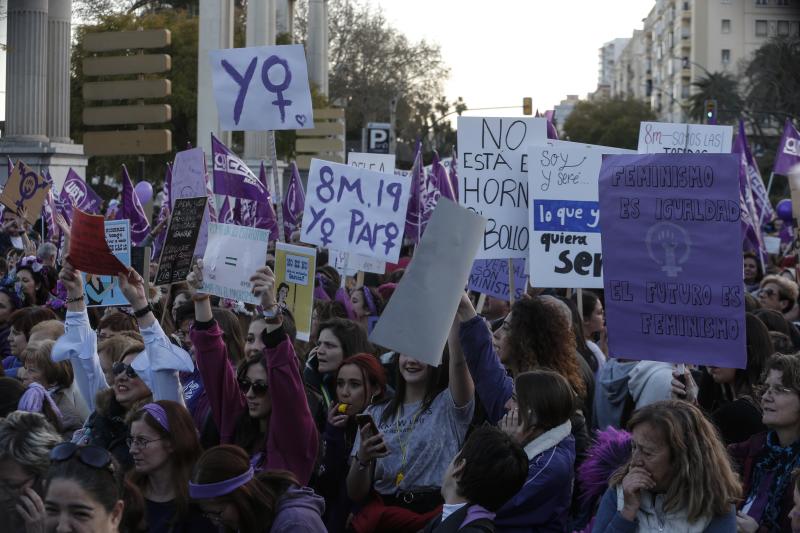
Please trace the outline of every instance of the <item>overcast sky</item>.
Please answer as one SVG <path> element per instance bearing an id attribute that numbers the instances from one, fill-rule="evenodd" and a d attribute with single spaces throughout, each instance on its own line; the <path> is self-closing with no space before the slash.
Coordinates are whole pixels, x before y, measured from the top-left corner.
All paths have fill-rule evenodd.
<path id="1" fill-rule="evenodd" d="M 390 23 L 413 40 L 425 39 L 440 44 L 444 60 L 451 68 L 451 74 L 445 85 L 445 93 L 451 102 L 461 95 L 470 108 L 521 106 L 517 109 L 474 112 L 483 115 L 520 115 L 523 96 L 532 96 L 534 109 L 550 109 L 569 94 L 577 94 L 582 98 L 596 88 L 599 68 L 598 48 L 604 43 L 617 37 L 630 37 L 634 29 L 642 29 L 642 21 L 655 3 L 648 0 L 495 0 L 487 3 L 474 0 L 368 0 L 372 4 L 381 7 Z"/>

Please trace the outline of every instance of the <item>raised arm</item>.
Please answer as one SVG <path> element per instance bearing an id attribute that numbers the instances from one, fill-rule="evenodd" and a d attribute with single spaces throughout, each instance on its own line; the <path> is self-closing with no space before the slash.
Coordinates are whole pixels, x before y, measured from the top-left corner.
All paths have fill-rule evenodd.
<path id="1" fill-rule="evenodd" d="M 513 381 L 500 361 L 493 347 L 491 333 L 483 320 L 475 311 L 467 295 L 463 294 L 456 316 L 460 324 L 459 339 L 469 371 L 475 382 L 476 391 L 491 424 L 497 424 L 504 415 L 506 402 L 513 397 Z"/>
<path id="2" fill-rule="evenodd" d="M 84 300 L 83 287 L 80 274 L 68 261 L 64 262 L 59 278 L 67 290 L 65 332 L 56 342 L 53 348 L 51 356 L 54 361 L 60 361 L 69 360 L 72 364 L 76 383 L 80 392 L 90 411 L 95 411 L 95 396 L 98 391 L 108 388 L 97 351 L 97 339 L 96 334 L 91 328 Z"/>
<path id="3" fill-rule="evenodd" d="M 276 303 L 274 293 L 274 276 L 270 268 L 265 266 L 259 269 L 251 278 L 254 294 L 260 295 L 267 323 L 261 337 L 265 347 L 268 386 L 272 404 L 267 441 L 267 469 L 287 469 L 296 475 L 299 482 L 305 485 L 310 480 L 315 464 L 319 442 L 317 430 L 308 405 L 299 365 L 292 342 L 282 326 L 282 315 Z"/>
<path id="4" fill-rule="evenodd" d="M 120 289 L 132 307 L 145 345 L 144 360 L 140 354 L 132 363 L 134 369 L 148 377 L 147 381 L 155 400 L 171 400 L 183 404 L 183 396 L 179 378 L 179 372 L 192 372 L 194 368 L 190 355 L 184 350 L 171 343 L 158 322 L 146 297 L 143 279 L 132 267 L 127 272 L 118 274 L 118 278 Z"/>
<path id="5" fill-rule="evenodd" d="M 475 392 L 475 386 L 464 356 L 459 338 L 459 333 L 460 319 L 458 311 L 455 317 L 448 337 L 449 359 L 449 386 L 450 392 L 456 407 L 462 407 L 468 403 L 473 399 Z"/>
<path id="6" fill-rule="evenodd" d="M 239 388 L 235 370 L 229 360 L 227 350 L 222 338 L 223 334 L 212 315 L 210 302 L 207 297 L 198 294 L 195 298 L 195 323 L 190 333 L 196 359 L 196 363 L 203 380 L 213 419 L 220 433 L 221 443 L 228 444 L 234 441 L 236 423 L 246 406 L 245 399 Z M 187 280 L 190 287 L 194 290 L 202 286 L 202 262 L 194 267 Z"/>

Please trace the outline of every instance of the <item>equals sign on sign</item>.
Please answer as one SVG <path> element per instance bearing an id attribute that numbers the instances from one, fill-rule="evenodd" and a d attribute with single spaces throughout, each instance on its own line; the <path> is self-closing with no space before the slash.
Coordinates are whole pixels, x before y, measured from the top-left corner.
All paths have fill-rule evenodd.
<path id="1" fill-rule="evenodd" d="M 225 258 L 224 264 L 230 266 L 236 267 L 237 265 L 237 260 L 239 260 L 235 257 L 231 257 L 227 256 Z"/>

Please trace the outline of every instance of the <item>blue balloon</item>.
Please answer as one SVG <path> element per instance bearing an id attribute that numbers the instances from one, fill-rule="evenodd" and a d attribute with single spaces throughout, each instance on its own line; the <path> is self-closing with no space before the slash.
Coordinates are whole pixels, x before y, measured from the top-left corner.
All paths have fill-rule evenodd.
<path id="1" fill-rule="evenodd" d="M 786 223 L 789 224 L 791 223 L 793 218 L 792 211 L 792 203 L 790 199 L 781 199 L 776 206 L 777 216 Z"/>

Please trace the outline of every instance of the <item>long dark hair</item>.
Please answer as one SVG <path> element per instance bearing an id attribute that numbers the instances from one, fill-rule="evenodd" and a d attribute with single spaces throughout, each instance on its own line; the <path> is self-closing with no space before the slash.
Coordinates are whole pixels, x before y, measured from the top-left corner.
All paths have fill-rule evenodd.
<path id="1" fill-rule="evenodd" d="M 572 328 L 576 343 L 576 348 L 578 352 L 587 363 L 593 372 L 597 372 L 598 368 L 598 362 L 594 354 L 587 344 L 583 327 L 583 321 L 578 311 L 576 303 L 570 299 L 559 297 L 559 299 L 569 307 L 572 318 Z"/>
<path id="2" fill-rule="evenodd" d="M 234 443 L 251 454 L 255 454 L 264 448 L 264 443 L 270 428 L 268 426 L 266 431 L 262 431 L 260 425 L 260 420 L 250 416 L 248 410 L 244 409 L 236 423 L 234 434 Z M 262 353 L 260 356 L 243 359 L 237 369 L 237 380 L 245 379 L 249 368 L 255 365 L 261 365 L 266 371 L 267 367 L 265 358 Z M 266 394 L 270 395 L 269 389 Z"/>
<path id="3" fill-rule="evenodd" d="M 442 364 L 438 367 L 427 365 L 428 371 L 427 378 L 425 384 L 425 391 L 420 412 L 423 412 L 428 409 L 435 398 L 443 389 L 447 387 L 447 382 L 449 359 L 449 353 L 445 345 L 443 360 Z M 395 394 L 385 402 L 385 407 L 381 415 L 380 422 L 385 423 L 394 417 L 399 416 L 402 412 L 406 394 L 406 383 L 400 371 L 400 355 L 396 353 L 392 363 L 395 387 Z"/>
<path id="4" fill-rule="evenodd" d="M 291 472 L 276 470 L 260 473 L 251 480 L 228 494 L 216 497 L 215 500 L 235 507 L 239 519 L 238 530 L 244 532 L 269 531 L 277 513 L 278 501 L 288 488 L 299 483 Z M 191 481 L 200 484 L 218 483 L 243 474 L 251 467 L 248 455 L 240 447 L 229 445 L 219 445 L 204 452 L 195 466 Z"/>
<path id="5" fill-rule="evenodd" d="M 361 325 L 351 320 L 339 318 L 332 318 L 321 323 L 318 330 L 320 334 L 325 330 L 330 330 L 333 335 L 337 338 L 341 345 L 344 360 L 359 353 L 372 352 L 373 348 L 369 342 L 366 331 Z"/>
<path id="6" fill-rule="evenodd" d="M 131 424 L 135 421 L 143 421 L 164 440 L 170 443 L 172 450 L 169 460 L 169 466 L 171 470 L 171 478 L 175 492 L 175 502 L 177 510 L 176 519 L 181 520 L 187 516 L 189 509 L 189 503 L 188 484 L 193 467 L 201 455 L 202 451 L 196 429 L 192 417 L 185 407 L 173 401 L 160 400 L 155 402 L 162 407 L 166 413 L 169 430 L 168 432 L 153 416 L 143 409 L 137 410 L 130 420 Z M 146 487 L 147 475 L 138 473 L 134 470 L 130 474 L 130 480 L 142 490 Z"/>

